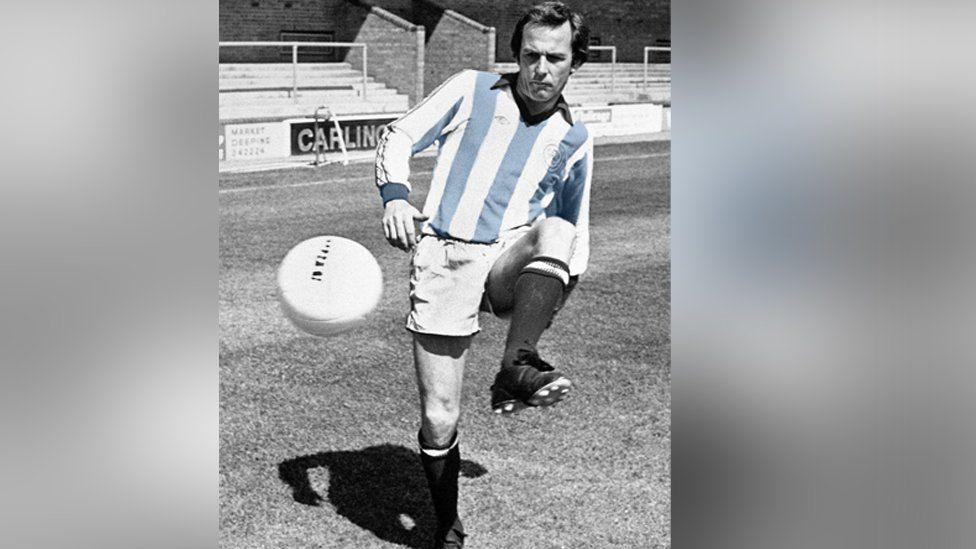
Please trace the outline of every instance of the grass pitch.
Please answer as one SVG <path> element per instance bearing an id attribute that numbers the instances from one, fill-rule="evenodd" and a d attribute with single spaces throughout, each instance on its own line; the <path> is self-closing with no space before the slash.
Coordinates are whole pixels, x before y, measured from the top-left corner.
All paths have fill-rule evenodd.
<path id="1" fill-rule="evenodd" d="M 221 176 L 219 182 L 219 277 L 220 381 L 219 546 L 226 548 L 427 547 L 434 520 L 415 444 L 419 416 L 409 334 L 402 326 L 408 306 L 408 255 L 385 244 L 380 223 L 382 211 L 369 164 Z M 670 547 L 670 389 L 669 142 L 597 146 L 591 204 L 591 263 L 570 300 L 541 340 L 540 353 L 572 378 L 575 387 L 566 400 L 551 408 L 527 410 L 510 418 L 491 414 L 488 389 L 499 363 L 507 324 L 483 314 L 483 331 L 475 338 L 465 377 L 461 431 L 462 470 L 460 508 L 472 548 L 649 548 Z M 275 268 L 288 249 L 302 239 L 321 234 L 341 235 L 364 244 L 377 258 L 384 272 L 384 298 L 363 328 L 330 340 L 299 334 L 280 313 L 275 296 Z M 433 158 L 415 159 L 413 203 L 420 205 L 428 187 Z"/>

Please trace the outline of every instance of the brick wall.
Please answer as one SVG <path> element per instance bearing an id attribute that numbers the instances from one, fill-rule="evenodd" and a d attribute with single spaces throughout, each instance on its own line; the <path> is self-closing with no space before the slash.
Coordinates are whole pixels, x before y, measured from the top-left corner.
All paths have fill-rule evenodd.
<path id="1" fill-rule="evenodd" d="M 385 10 L 357 0 L 347 0 L 338 5 L 335 14 L 341 30 L 337 35 L 337 40 L 364 43 L 368 45 L 367 73 L 409 97 L 409 104 L 413 105 L 424 96 L 424 27 L 413 24 Z M 361 49 L 350 50 L 345 60 L 351 63 L 354 68 L 361 69 Z"/>
<path id="2" fill-rule="evenodd" d="M 453 73 L 465 68 L 487 69 L 495 61 L 512 61 L 509 42 L 515 24 L 527 8 L 539 0 L 501 0 L 491 3 L 474 0 L 372 0 L 368 4 L 359 0 L 219 0 L 219 39 L 223 41 L 258 40 L 280 40 L 283 31 L 332 33 L 334 41 L 360 41 L 369 44 L 368 73 L 409 96 L 411 105 Z M 618 61 L 642 62 L 644 45 L 656 45 L 657 40 L 670 40 L 670 0 L 563 0 L 586 17 L 593 36 L 599 38 L 601 44 L 618 46 Z M 244 49 L 223 48 L 220 57 L 221 62 L 264 61 L 289 61 L 289 54 L 282 55 L 278 48 Z M 359 50 L 336 49 L 334 61 L 347 60 L 360 68 Z M 480 25 L 496 28 L 494 36 Z M 609 61 L 609 52 L 603 52 L 604 60 Z M 453 17 L 452 10 L 464 17 Z M 477 23 L 465 22 L 464 16 Z"/>
<path id="3" fill-rule="evenodd" d="M 219 41 L 282 41 L 282 32 L 330 33 L 332 41 L 366 43 L 368 47 L 367 60 L 367 73 L 408 96 L 411 106 L 423 96 L 424 46 L 424 29 L 383 10 L 357 0 L 219 0 Z M 220 62 L 290 62 L 290 52 L 281 53 L 281 48 L 221 48 Z M 346 61 L 359 71 L 362 66 L 361 48 L 335 48 L 332 58 L 309 59 L 319 61 Z M 409 5 L 411 0 L 387 0 L 402 5 Z"/>
<path id="4" fill-rule="evenodd" d="M 346 0 L 219 0 L 219 41 L 280 41 L 282 31 L 297 31 L 311 33 L 337 33 L 337 29 L 335 14 L 336 5 Z M 290 54 L 281 55 L 278 48 L 220 48 L 220 62 L 263 62 L 290 61 Z M 338 57 L 344 52 L 335 52 Z"/>
<path id="5" fill-rule="evenodd" d="M 591 29 L 591 35 L 600 39 L 601 44 L 617 46 L 618 61 L 629 62 L 639 62 L 643 60 L 643 46 L 655 46 L 658 40 L 670 40 L 670 0 L 562 0 L 569 6 L 583 15 Z M 501 0 L 489 3 L 476 0 L 436 0 L 441 6 L 454 10 L 485 25 L 495 27 L 497 35 L 496 46 L 496 57 L 499 62 L 513 61 L 509 45 L 514 26 L 525 11 L 540 0 Z M 605 61 L 609 61 L 609 52 L 604 52 Z"/>
<path id="6" fill-rule="evenodd" d="M 367 0 L 372 5 L 381 8 L 394 14 L 403 19 L 416 24 L 417 22 L 414 18 L 414 0 Z"/>
<path id="7" fill-rule="evenodd" d="M 494 63 L 495 41 L 494 29 L 480 24 L 450 10 L 445 10 L 429 2 L 419 0 L 415 5 L 415 21 L 425 26 L 427 33 L 427 41 L 425 51 L 425 93 L 429 93 L 450 76 L 465 69 L 490 70 Z"/>
<path id="8" fill-rule="evenodd" d="M 451 75 L 461 70 L 470 68 L 488 70 L 494 64 L 495 44 L 492 29 L 451 10 L 447 10 L 435 0 L 368 0 L 370 4 L 384 9 L 414 24 L 423 26 L 425 30 L 425 70 L 424 83 L 425 93 L 430 92 Z"/>

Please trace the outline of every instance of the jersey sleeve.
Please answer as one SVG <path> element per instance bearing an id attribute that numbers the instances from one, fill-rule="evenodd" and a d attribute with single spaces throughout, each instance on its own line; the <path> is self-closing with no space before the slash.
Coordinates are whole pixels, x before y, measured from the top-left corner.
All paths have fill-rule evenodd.
<path id="1" fill-rule="evenodd" d="M 376 183 L 384 203 L 397 198 L 406 199 L 411 189 L 408 179 L 410 174 L 409 159 L 430 146 L 437 140 L 457 127 L 466 97 L 470 97 L 476 76 L 476 71 L 467 70 L 456 74 L 448 79 L 417 105 L 397 120 L 389 124 L 384 130 L 378 143 L 375 163 Z"/>
<path id="2" fill-rule="evenodd" d="M 570 159 L 565 180 L 547 209 L 546 216 L 559 217 L 573 224 L 576 228 L 576 240 L 573 254 L 569 263 L 571 275 L 577 275 L 585 271 L 588 263 L 589 249 L 589 208 L 593 161 L 593 139 L 589 135 L 586 141 Z"/>

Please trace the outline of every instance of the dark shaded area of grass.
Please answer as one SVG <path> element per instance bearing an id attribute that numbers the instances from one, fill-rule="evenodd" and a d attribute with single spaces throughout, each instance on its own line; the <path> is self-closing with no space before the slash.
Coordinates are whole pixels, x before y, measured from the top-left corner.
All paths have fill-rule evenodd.
<path id="1" fill-rule="evenodd" d="M 279 478 L 291 487 L 294 500 L 305 505 L 319 506 L 326 498 L 337 513 L 357 525 L 375 534 L 378 538 L 409 547 L 425 547 L 428 540 L 424 534 L 432 529 L 436 524 L 426 490 L 426 482 L 417 453 L 402 446 L 383 444 L 358 450 L 325 452 L 290 459 L 278 464 Z M 325 498 L 312 488 L 308 474 L 308 470 L 322 467 L 329 468 L 330 482 Z M 463 459 L 461 470 L 463 477 L 474 478 L 484 475 L 486 471 L 480 464 Z M 405 530 L 400 520 L 401 515 L 414 518 L 416 528 Z"/>

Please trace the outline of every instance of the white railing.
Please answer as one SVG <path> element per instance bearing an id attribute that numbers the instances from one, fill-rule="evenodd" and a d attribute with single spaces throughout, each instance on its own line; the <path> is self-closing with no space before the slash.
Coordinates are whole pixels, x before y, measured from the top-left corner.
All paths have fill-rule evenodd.
<path id="1" fill-rule="evenodd" d="M 648 87 L 648 69 L 649 53 L 653 51 L 662 51 L 671 52 L 671 47 L 655 47 L 645 46 L 643 52 L 643 85 L 645 93 Z"/>
<path id="2" fill-rule="evenodd" d="M 616 57 L 616 53 L 617 49 L 616 46 L 603 46 L 591 45 L 588 50 L 607 50 L 611 51 L 611 93 L 615 92 L 615 77 Z"/>
<path id="3" fill-rule="evenodd" d="M 367 100 L 367 45 L 362 43 L 334 42 L 292 42 L 270 41 L 242 41 L 240 42 L 218 42 L 218 47 L 291 47 L 292 53 L 292 89 L 291 93 L 296 103 L 298 102 L 297 87 L 298 47 L 357 47 L 362 48 L 362 99 Z"/>

